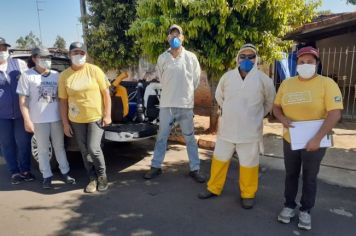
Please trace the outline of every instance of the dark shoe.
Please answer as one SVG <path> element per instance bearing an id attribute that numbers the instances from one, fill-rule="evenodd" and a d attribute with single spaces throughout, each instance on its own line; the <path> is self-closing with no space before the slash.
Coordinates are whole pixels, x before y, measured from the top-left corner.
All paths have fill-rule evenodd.
<path id="1" fill-rule="evenodd" d="M 67 174 L 63 174 L 63 178 L 65 182 L 65 183 L 70 184 L 76 184 L 76 180 Z"/>
<path id="2" fill-rule="evenodd" d="M 189 176 L 193 178 L 196 182 L 201 183 L 205 183 L 206 181 L 206 177 L 202 174 L 198 171 L 200 170 L 194 170 L 196 171 L 191 171 L 189 172 Z"/>
<path id="3" fill-rule="evenodd" d="M 97 190 L 101 192 L 106 191 L 108 188 L 108 181 L 106 176 L 100 176 L 99 175 L 98 180 Z"/>
<path id="4" fill-rule="evenodd" d="M 214 197 L 218 196 L 217 195 L 213 193 L 208 190 L 205 190 L 205 191 L 198 194 L 198 198 L 201 199 L 208 199 Z"/>
<path id="5" fill-rule="evenodd" d="M 24 181 L 24 177 L 22 175 L 18 174 L 15 174 L 11 176 L 11 184 L 15 185 L 19 184 Z"/>
<path id="6" fill-rule="evenodd" d="M 143 177 L 145 178 L 143 179 L 152 179 L 160 175 L 161 173 L 162 175 L 162 170 L 159 168 L 151 167 L 151 169 L 147 172 L 145 173 Z"/>
<path id="7" fill-rule="evenodd" d="M 27 182 L 34 181 L 35 180 L 35 176 L 30 172 L 24 172 L 22 175 L 24 180 Z"/>
<path id="8" fill-rule="evenodd" d="M 242 208 L 246 209 L 250 209 L 253 208 L 255 200 L 254 198 L 241 198 L 241 204 Z"/>
<path id="9" fill-rule="evenodd" d="M 86 193 L 92 193 L 96 191 L 97 189 L 97 180 L 93 178 L 94 179 L 90 179 L 90 181 L 86 187 L 85 190 Z"/>
<path id="10" fill-rule="evenodd" d="M 51 189 L 53 188 L 52 183 L 52 177 L 47 177 L 49 178 L 44 178 L 43 181 L 42 188 L 45 189 Z"/>

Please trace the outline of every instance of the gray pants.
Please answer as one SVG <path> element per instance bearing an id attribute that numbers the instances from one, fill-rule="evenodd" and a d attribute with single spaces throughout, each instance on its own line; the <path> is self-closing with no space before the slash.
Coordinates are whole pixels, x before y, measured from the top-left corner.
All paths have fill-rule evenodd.
<path id="1" fill-rule="evenodd" d="M 50 143 L 51 138 L 53 148 L 54 150 L 56 159 L 59 165 L 59 168 L 62 174 L 67 174 L 69 171 L 69 166 L 64 146 L 64 138 L 62 122 L 58 120 L 57 122 L 45 123 L 34 123 L 34 131 L 37 142 L 38 148 L 38 154 L 39 166 L 41 171 L 44 178 L 52 177 L 52 173 L 50 163 L 49 149 Z"/>
<path id="2" fill-rule="evenodd" d="M 77 123 L 71 122 L 75 137 L 80 150 L 82 155 L 84 165 L 91 180 L 100 176 L 106 176 L 106 169 L 104 156 L 101 147 L 101 141 L 104 131 L 100 126 L 101 120 L 96 122 L 86 123 Z"/>

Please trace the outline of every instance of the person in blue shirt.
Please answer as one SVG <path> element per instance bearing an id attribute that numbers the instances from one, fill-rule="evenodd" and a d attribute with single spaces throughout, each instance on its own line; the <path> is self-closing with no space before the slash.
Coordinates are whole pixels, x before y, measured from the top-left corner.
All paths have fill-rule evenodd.
<path id="1" fill-rule="evenodd" d="M 31 140 L 32 134 L 25 131 L 24 124 L 19 105 L 19 97 L 16 91 L 19 78 L 22 72 L 28 69 L 25 62 L 21 60 L 9 57 L 9 45 L 4 38 L 0 37 L 0 131 L 0 143 L 2 154 L 5 158 L 6 164 L 11 175 L 11 184 L 18 184 L 24 181 L 33 181 L 35 178 L 31 172 Z"/>

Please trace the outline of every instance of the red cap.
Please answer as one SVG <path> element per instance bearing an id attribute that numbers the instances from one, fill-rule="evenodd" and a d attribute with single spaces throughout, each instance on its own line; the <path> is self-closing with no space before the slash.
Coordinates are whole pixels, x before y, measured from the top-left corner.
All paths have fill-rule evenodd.
<path id="1" fill-rule="evenodd" d="M 310 54 L 314 56 L 318 59 L 319 59 L 319 54 L 318 50 L 311 46 L 307 46 L 309 47 L 304 47 L 299 50 L 298 50 L 297 54 L 297 58 L 298 58 L 303 55 L 308 54 Z"/>

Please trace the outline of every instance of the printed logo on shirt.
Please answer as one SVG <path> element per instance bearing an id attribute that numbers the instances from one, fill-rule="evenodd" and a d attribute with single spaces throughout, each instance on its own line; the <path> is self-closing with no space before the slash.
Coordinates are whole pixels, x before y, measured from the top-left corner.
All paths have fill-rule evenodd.
<path id="1" fill-rule="evenodd" d="M 342 102 L 342 100 L 341 96 L 335 96 L 334 99 L 334 101 L 338 103 Z"/>
<path id="2" fill-rule="evenodd" d="M 288 105 L 304 103 L 308 103 L 312 102 L 312 100 L 311 91 L 306 91 L 302 92 L 296 92 L 288 93 L 283 96 L 283 103 L 284 105 Z"/>
<path id="3" fill-rule="evenodd" d="M 44 80 L 38 88 L 39 98 L 38 96 L 38 101 L 42 102 L 51 103 L 56 102 L 57 100 L 57 83 L 53 82 L 45 81 Z"/>
<path id="4" fill-rule="evenodd" d="M 0 89 L 0 99 L 2 97 L 5 91 L 2 89 Z"/>
<path id="5" fill-rule="evenodd" d="M 75 103 L 69 103 L 68 105 L 69 109 L 67 110 L 69 110 L 69 114 L 71 117 L 75 117 L 78 116 L 80 111 L 78 107 Z"/>

